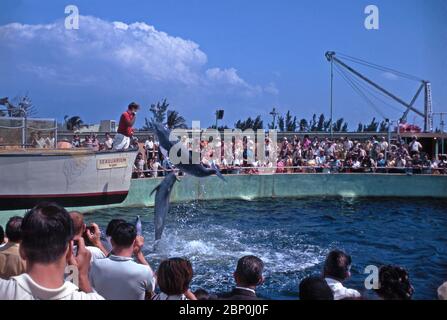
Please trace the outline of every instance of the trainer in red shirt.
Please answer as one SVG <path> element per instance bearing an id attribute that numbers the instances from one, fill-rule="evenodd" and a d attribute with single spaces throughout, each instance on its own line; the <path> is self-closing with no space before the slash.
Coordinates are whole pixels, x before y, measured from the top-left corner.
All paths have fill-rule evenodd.
<path id="1" fill-rule="evenodd" d="M 136 112 L 138 111 L 139 107 L 138 103 L 133 102 L 128 105 L 128 110 L 121 115 L 117 132 L 125 136 L 131 138 L 134 132 L 133 126 L 135 122 L 136 118 Z"/>

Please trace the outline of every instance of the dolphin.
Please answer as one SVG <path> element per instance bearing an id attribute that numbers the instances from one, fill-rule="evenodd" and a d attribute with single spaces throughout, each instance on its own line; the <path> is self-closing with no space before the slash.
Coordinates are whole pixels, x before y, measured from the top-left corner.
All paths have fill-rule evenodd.
<path id="1" fill-rule="evenodd" d="M 188 163 L 175 164 L 175 167 L 183 172 L 191 175 L 197 177 L 206 177 L 215 174 L 224 181 L 226 181 L 222 174 L 214 163 L 211 166 L 211 168 L 207 168 L 200 164 L 192 164 L 193 155 L 192 151 L 188 151 L 183 145 L 180 150 L 181 153 L 189 153 L 189 158 Z M 173 142 L 168 139 L 170 134 L 169 130 L 165 129 L 163 125 L 153 122 L 152 124 L 154 128 L 158 138 L 161 147 L 168 152 L 179 141 Z"/>
<path id="2" fill-rule="evenodd" d="M 152 191 L 150 195 L 152 195 L 156 190 L 155 201 L 155 212 L 154 216 L 155 236 L 155 240 L 160 240 L 165 226 L 165 222 L 167 214 L 169 210 L 169 202 L 170 194 L 176 181 L 179 181 L 177 177 L 174 172 L 170 172 L 156 188 Z"/>

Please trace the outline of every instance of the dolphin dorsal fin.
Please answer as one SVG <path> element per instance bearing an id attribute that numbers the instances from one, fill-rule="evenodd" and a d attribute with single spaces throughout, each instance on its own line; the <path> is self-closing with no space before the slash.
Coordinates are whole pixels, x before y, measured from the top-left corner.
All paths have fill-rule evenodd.
<path id="1" fill-rule="evenodd" d="M 152 195 L 155 191 L 159 190 L 161 184 L 160 184 L 157 186 L 151 191 L 150 196 L 152 196 Z"/>

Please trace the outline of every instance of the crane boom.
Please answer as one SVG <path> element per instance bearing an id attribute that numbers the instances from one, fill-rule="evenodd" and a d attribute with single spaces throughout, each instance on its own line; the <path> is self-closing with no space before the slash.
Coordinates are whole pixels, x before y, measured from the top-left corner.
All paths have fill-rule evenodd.
<path id="1" fill-rule="evenodd" d="M 424 131 L 432 131 L 431 117 L 432 119 L 431 100 L 431 89 L 429 81 L 421 81 L 421 85 L 410 103 L 408 103 L 394 94 L 384 88 L 342 61 L 336 57 L 336 53 L 332 51 L 328 51 L 325 55 L 328 61 L 336 63 L 367 83 L 406 108 L 401 120 L 406 120 L 408 113 L 411 111 L 424 118 Z M 419 96 L 423 89 L 425 89 L 425 94 L 426 96 L 424 104 L 424 113 L 413 106 Z"/>

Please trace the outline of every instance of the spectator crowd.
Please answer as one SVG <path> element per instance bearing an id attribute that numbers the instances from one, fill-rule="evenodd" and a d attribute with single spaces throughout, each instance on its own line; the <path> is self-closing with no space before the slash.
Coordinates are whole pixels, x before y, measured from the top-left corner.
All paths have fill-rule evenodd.
<path id="1" fill-rule="evenodd" d="M 138 235 L 135 225 L 120 219 L 114 219 L 109 222 L 104 236 L 95 222 L 87 226 L 81 213 L 77 212 L 70 212 L 54 203 L 41 203 L 26 213 L 24 217 L 12 217 L 6 225 L 5 231 L 0 226 L 0 300 L 30 300 L 35 299 L 58 300 L 214 300 L 259 300 L 263 298 L 256 292 L 264 283 L 264 262 L 258 257 L 250 255 L 241 257 L 238 261 L 233 274 L 235 285 L 231 291 L 221 293 L 209 292 L 204 289 L 190 290 L 194 278 L 193 265 L 189 260 L 182 258 L 170 258 L 163 260 L 155 272 L 143 254 L 144 238 Z M 351 257 L 343 251 L 333 250 L 327 256 L 321 274 L 304 278 L 297 286 L 299 298 L 303 300 L 354 300 L 367 299 L 390 300 L 410 300 L 414 292 L 408 272 L 402 267 L 391 265 L 384 265 L 379 269 L 378 286 L 373 290 L 374 294 L 368 296 L 355 289 L 347 288 L 345 283 L 351 276 Z M 438 288 L 438 299 L 447 299 L 447 282 Z"/>
<path id="2" fill-rule="evenodd" d="M 287 137 L 274 144 L 270 138 L 266 137 L 263 146 L 263 156 L 259 157 L 256 143 L 251 139 L 246 137 L 238 140 L 233 138 L 230 146 L 219 138 L 206 140 L 193 144 L 191 140 L 184 135 L 180 141 L 189 151 L 200 152 L 202 165 L 209 167 L 214 163 L 223 174 L 237 174 L 241 173 L 250 174 L 291 173 L 392 173 L 415 174 L 447 174 L 447 155 L 440 155 L 437 159 L 433 159 L 424 149 L 421 143 L 414 136 L 408 144 L 404 141 L 389 142 L 384 136 L 380 138 L 375 136 L 365 141 L 352 140 L 348 137 L 338 139 L 320 138 L 316 137 L 312 139 L 307 135 L 302 139 L 296 136 L 290 142 Z M 162 150 L 154 139 L 150 138 L 145 143 L 142 151 L 138 154 L 134 168 L 134 178 L 163 176 L 175 166 L 171 165 L 166 153 Z"/>

